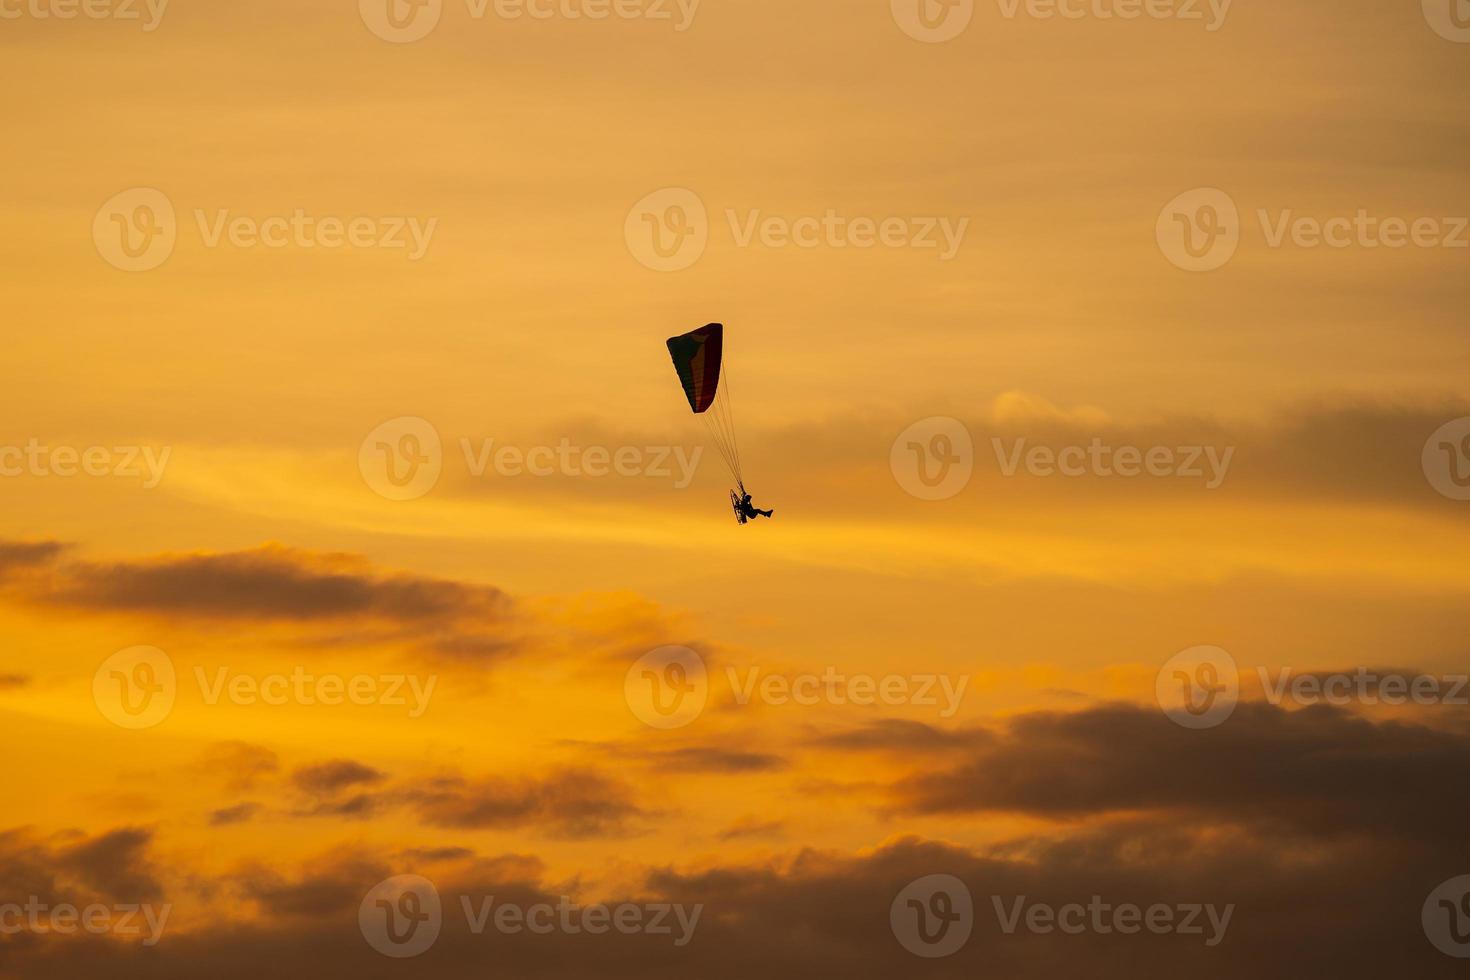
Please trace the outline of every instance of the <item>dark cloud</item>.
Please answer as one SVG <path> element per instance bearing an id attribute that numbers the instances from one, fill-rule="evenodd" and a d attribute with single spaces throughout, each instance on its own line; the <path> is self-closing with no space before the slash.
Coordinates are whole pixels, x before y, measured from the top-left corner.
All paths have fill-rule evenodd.
<path id="1" fill-rule="evenodd" d="M 166 556 L 144 562 L 72 563 L 52 596 L 54 601 L 89 608 L 190 615 L 211 618 L 310 620 L 359 617 L 376 617 L 396 621 L 444 619 L 472 613 L 488 617 L 504 613 L 509 600 L 497 589 L 411 575 L 381 575 L 356 556 L 319 554 L 270 545 L 253 550 L 234 553 Z"/>
<path id="2" fill-rule="evenodd" d="M 292 781 L 298 788 L 314 794 L 332 794 L 348 787 L 381 782 L 385 778 L 385 774 L 371 767 L 352 760 L 333 760 L 299 767 L 291 774 Z"/>
<path id="3" fill-rule="evenodd" d="M 162 618 L 171 623 L 192 622 L 208 627 L 220 621 L 289 624 L 301 632 L 295 642 L 312 647 L 360 647 L 389 644 L 407 646 L 435 658 L 481 662 L 506 656 L 518 650 L 521 622 L 514 601 L 492 586 L 380 570 L 360 556 L 306 551 L 273 544 L 238 552 L 171 555 L 114 562 L 75 561 L 48 565 L 11 585 L 6 594 L 10 599 L 53 608 L 58 605 L 88 612 Z M 0 545 L 0 575 L 4 572 L 7 547 L 15 559 L 39 566 L 54 558 L 61 545 Z"/>
<path id="4" fill-rule="evenodd" d="M 72 831 L 43 837 L 28 827 L 0 832 L 0 897 L 0 901 L 24 901 L 30 894 L 55 902 L 83 904 L 93 901 L 137 902 L 155 899 L 162 890 L 148 856 L 154 831 L 133 827 L 126 827 L 91 836 Z"/>
<path id="5" fill-rule="evenodd" d="M 1315 706 L 1290 711 L 1259 702 L 1242 702 L 1221 726 L 1196 732 L 1178 727 L 1157 709 L 1116 704 L 1073 713 L 1045 712 L 1018 716 L 992 741 L 968 752 L 964 761 L 907 778 L 893 787 L 895 806 L 904 811 L 927 814 L 1008 811 L 1062 819 L 1136 811 L 1168 811 L 1324 834 L 1357 832 L 1440 838 L 1460 837 L 1470 808 L 1470 785 L 1456 775 L 1470 771 L 1470 736 L 1398 721 L 1373 721 L 1338 708 Z"/>
<path id="6" fill-rule="evenodd" d="M 997 736 L 985 729 L 946 730 L 926 723 L 905 719 L 881 719 L 847 731 L 815 734 L 809 743 L 819 747 L 856 751 L 866 750 L 890 752 L 955 751 L 992 744 Z"/>
<path id="7" fill-rule="evenodd" d="M 778 821 L 764 821 L 753 818 L 745 818 L 728 827 L 719 834 L 719 840 L 727 841 L 757 838 L 766 838 L 782 836 L 785 830 L 785 824 Z"/>
<path id="8" fill-rule="evenodd" d="M 1135 818 L 1063 838 L 1026 838 L 980 851 L 913 837 L 896 840 L 858 857 L 807 850 L 774 864 L 707 866 L 698 871 L 654 870 L 638 885 L 597 897 L 604 902 L 667 902 L 703 908 L 691 942 L 678 948 L 667 935 L 471 932 L 461 903 L 556 904 L 568 893 L 535 878 L 536 865 L 523 859 L 474 859 L 427 869 L 345 852 L 290 876 L 248 868 L 230 877 L 230 887 L 259 914 L 249 919 L 219 915 L 204 928 L 169 934 L 155 949 L 79 937 L 74 941 L 0 947 L 10 973 L 20 980 L 83 975 L 174 980 L 205 975 L 230 980 L 260 976 L 385 979 L 402 975 L 403 964 L 370 950 L 357 928 L 359 902 L 371 887 L 394 873 L 428 873 L 443 903 L 442 929 L 432 947 L 413 961 L 413 975 L 429 978 L 475 975 L 490 960 L 506 976 L 568 980 L 574 977 L 739 980 L 755 975 L 781 980 L 830 975 L 869 980 L 916 976 L 947 980 L 991 975 L 1019 980 L 1075 975 L 1104 980 L 1175 976 L 1204 980 L 1322 976 L 1354 980 L 1396 975 L 1435 980 L 1463 975 L 1463 963 L 1436 952 L 1420 929 L 1419 908 L 1432 888 L 1470 862 L 1470 848 L 1458 841 L 1432 849 L 1413 842 L 1340 841 L 1322 844 Z M 1088 931 L 1080 935 L 1002 929 L 994 904 L 1087 904 L 1095 899 L 1106 904 L 1233 906 L 1219 945 L 1206 946 L 1204 936 Z M 947 959 L 923 961 L 904 950 L 889 927 L 890 905 L 909 882 L 933 874 L 953 875 L 974 899 L 973 932 L 967 944 Z M 590 900 L 572 891 L 567 899 L 580 905 Z"/>
<path id="9" fill-rule="evenodd" d="M 694 744 L 662 748 L 653 748 L 637 742 L 607 742 L 601 743 L 571 742 L 563 743 L 599 751 L 614 759 L 646 765 L 665 772 L 734 774 L 777 771 L 788 767 L 788 760 L 779 754 L 751 749 L 733 749 L 718 745 Z"/>
<path id="10" fill-rule="evenodd" d="M 422 820 L 431 825 L 458 829 L 532 827 L 561 838 L 620 837 L 633 832 L 631 822 L 645 812 L 636 804 L 634 789 L 592 770 L 568 769 L 544 776 L 515 779 L 490 778 L 472 781 L 457 776 L 426 779 L 398 793 L 400 798 L 412 805 Z"/>
<path id="11" fill-rule="evenodd" d="M 209 826 L 226 826 L 248 822 L 262 810 L 259 804 L 251 802 L 247 802 L 233 806 L 212 811 L 209 815 Z"/>
<path id="12" fill-rule="evenodd" d="M 0 540 L 0 575 L 10 570 L 46 565 L 56 560 L 69 545 L 53 541 L 29 542 L 7 541 Z"/>
<path id="13" fill-rule="evenodd" d="M 706 772 L 731 774 L 774 771 L 786 768 L 788 764 L 786 759 L 779 755 L 767 752 L 743 751 L 711 746 L 691 746 L 682 748 L 644 752 L 641 757 L 661 770 L 682 773 Z"/>
<path id="14" fill-rule="evenodd" d="M 263 780 L 273 777 L 280 771 L 280 762 L 276 753 L 265 747 L 243 742 L 234 741 L 212 744 L 193 767 L 198 772 L 222 781 L 227 791 L 234 793 L 250 790 Z"/>
<path id="15" fill-rule="evenodd" d="M 330 816 L 358 819 L 370 817 L 388 803 L 382 793 L 364 788 L 383 784 L 387 778 L 385 773 L 353 760 L 331 760 L 298 768 L 292 773 L 291 783 L 307 802 L 294 811 L 297 816 L 323 817 Z"/>

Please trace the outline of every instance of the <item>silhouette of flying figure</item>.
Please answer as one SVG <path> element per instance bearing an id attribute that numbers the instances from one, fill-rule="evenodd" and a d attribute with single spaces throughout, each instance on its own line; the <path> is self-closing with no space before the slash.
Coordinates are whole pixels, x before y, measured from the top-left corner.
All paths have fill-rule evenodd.
<path id="1" fill-rule="evenodd" d="M 751 496 L 748 492 L 743 492 L 738 502 L 737 507 L 743 523 L 758 516 L 769 518 L 773 517 L 773 509 L 763 510 L 754 507 Z"/>

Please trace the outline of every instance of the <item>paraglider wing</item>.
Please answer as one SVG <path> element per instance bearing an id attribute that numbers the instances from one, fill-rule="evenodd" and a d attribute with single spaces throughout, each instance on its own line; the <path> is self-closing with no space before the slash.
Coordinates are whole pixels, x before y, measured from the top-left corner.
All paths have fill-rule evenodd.
<path id="1" fill-rule="evenodd" d="M 724 328 L 721 323 L 710 323 L 694 331 L 668 339 L 667 346 L 689 406 L 705 423 L 714 445 L 742 491 L 744 487 L 731 400 L 731 388 L 723 360 Z"/>
<path id="2" fill-rule="evenodd" d="M 724 329 L 722 324 L 712 323 L 686 334 L 671 338 L 666 343 L 691 408 L 695 414 L 704 414 L 714 402 L 718 389 L 722 362 Z"/>

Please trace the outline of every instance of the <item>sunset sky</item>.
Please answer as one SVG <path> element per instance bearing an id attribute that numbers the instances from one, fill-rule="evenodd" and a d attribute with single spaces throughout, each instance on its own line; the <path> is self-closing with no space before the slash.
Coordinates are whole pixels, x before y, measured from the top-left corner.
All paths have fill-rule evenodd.
<path id="1" fill-rule="evenodd" d="M 0 822 L 0 977 L 808 977 L 1450 977 L 1470 954 L 1468 793 L 1470 536 L 1470 3 L 1277 0 L 804 0 L 251 0 L 0 0 L 0 79 L 5 89 L 0 259 L 8 369 L 0 400 L 0 721 L 12 744 Z M 747 488 L 776 517 L 739 527 L 729 511 L 730 476 L 680 392 L 664 339 L 722 321 L 727 379 Z M 655 934 L 474 934 L 460 902 L 700 906 L 688 944 Z M 995 907 L 1025 901 L 1232 906 L 1223 935 L 1005 932 Z M 404 874 L 432 881 L 444 907 L 438 939 L 412 959 L 383 954 L 367 921 L 379 884 Z M 904 931 L 905 896 L 941 874 L 973 897 L 973 936 L 945 956 Z M 41 903 L 170 909 L 156 943 L 118 929 L 9 928 L 5 906 Z M 1170 659 L 1203 646 L 1228 654 L 1233 710 L 1195 727 L 1164 694 L 1177 677 L 1216 678 Z M 704 708 L 669 722 L 639 692 L 690 677 Z M 1284 677 L 1374 677 L 1335 702 L 1274 691 Z M 367 691 L 360 704 L 300 695 L 300 677 Z M 1429 696 L 1386 704 L 1384 677 L 1439 685 Z M 812 704 L 770 693 L 835 674 Z M 853 679 L 906 694 L 853 704 Z"/>

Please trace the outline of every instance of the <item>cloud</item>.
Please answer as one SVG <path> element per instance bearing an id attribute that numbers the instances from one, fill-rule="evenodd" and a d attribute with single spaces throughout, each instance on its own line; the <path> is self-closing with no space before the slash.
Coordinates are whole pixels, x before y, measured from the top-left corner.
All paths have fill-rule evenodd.
<path id="1" fill-rule="evenodd" d="M 997 737 L 987 730 L 978 728 L 947 730 L 925 723 L 908 719 L 879 719 L 860 727 L 840 732 L 816 734 L 810 740 L 811 744 L 822 747 L 854 751 L 864 750 L 908 753 L 916 751 L 953 751 L 990 744 Z"/>
<path id="2" fill-rule="evenodd" d="M 765 821 L 752 817 L 744 817 L 720 832 L 719 839 L 723 841 L 744 840 L 742 839 L 776 837 L 784 835 L 786 825 L 779 821 Z"/>
<path id="3" fill-rule="evenodd" d="M 754 975 L 780 980 L 829 975 L 874 980 L 917 974 L 942 980 L 998 975 L 1019 980 L 1081 974 L 1099 980 L 1180 975 L 1206 980 L 1329 976 L 1355 980 L 1395 975 L 1437 980 L 1460 975 L 1460 964 L 1434 951 L 1421 932 L 1418 909 L 1431 889 L 1470 858 L 1470 849 L 1460 840 L 1432 850 L 1399 840 L 1329 842 L 1311 852 L 1265 835 L 1220 833 L 1170 820 L 1126 820 L 1063 838 L 1023 838 L 980 850 L 911 836 L 895 839 L 858 856 L 809 849 L 761 864 L 710 864 L 696 869 L 654 868 L 628 886 L 596 897 L 541 881 L 539 864 L 521 857 L 467 857 L 424 867 L 344 846 L 289 873 L 249 866 L 220 879 L 226 894 L 240 896 L 255 914 L 208 916 L 203 928 L 172 933 L 153 949 L 76 937 L 75 941 L 10 946 L 8 968 L 20 980 L 61 975 L 174 980 L 207 974 L 229 980 L 258 976 L 390 977 L 399 965 L 370 949 L 358 930 L 358 906 L 370 887 L 396 873 L 427 873 L 443 903 L 442 930 L 431 948 L 413 963 L 417 977 L 469 976 L 493 956 L 498 971 L 511 976 L 737 980 Z M 677 948 L 667 935 L 604 933 L 470 931 L 463 909 L 492 897 L 497 905 L 663 902 L 702 907 L 691 942 Z M 1088 931 L 1075 935 L 1002 928 L 994 905 L 1090 903 L 1232 906 L 1230 924 L 1218 946 L 1205 946 L 1204 936 Z M 888 926 L 890 905 L 909 882 L 938 873 L 961 880 L 974 901 L 973 934 L 965 946 L 949 958 L 924 962 L 903 949 Z"/>
<path id="4" fill-rule="evenodd" d="M 53 541 L 30 542 L 0 541 L 0 575 L 12 569 L 28 568 L 47 565 L 54 561 L 68 546 L 62 543 Z"/>
<path id="5" fill-rule="evenodd" d="M 62 606 L 74 611 L 147 617 L 211 627 L 221 622 L 248 623 L 258 628 L 282 624 L 300 631 L 300 642 L 317 647 L 401 644 L 438 658 L 478 662 L 504 657 L 518 649 L 520 621 L 514 600 L 493 586 L 380 570 L 362 556 L 308 551 L 269 544 L 254 549 L 222 553 L 174 554 L 132 560 L 51 562 L 60 546 L 3 545 L 40 570 L 11 591 L 11 598 L 44 608 Z M 4 551 L 0 549 L 0 572 L 4 571 Z"/>
<path id="6" fill-rule="evenodd" d="M 324 554 L 268 545 L 252 550 L 232 553 L 166 556 L 146 561 L 72 564 L 52 597 L 53 601 L 88 608 L 176 614 L 225 619 L 278 619 L 304 621 L 341 618 L 374 617 L 401 622 L 451 618 L 472 612 L 494 616 L 504 613 L 509 601 L 498 589 L 418 576 L 378 574 L 359 556 Z"/>
<path id="7" fill-rule="evenodd" d="M 421 781 L 400 792 L 400 797 L 412 805 L 421 819 L 430 825 L 460 829 L 507 828 L 532 826 L 561 838 L 621 837 L 633 832 L 631 822 L 644 814 L 631 787 L 588 769 L 567 769 L 541 777 L 525 777 L 518 779 L 488 778 L 472 781 L 456 776 L 438 777 Z"/>
<path id="8" fill-rule="evenodd" d="M 789 761 L 779 754 L 751 749 L 733 749 L 718 745 L 700 744 L 652 748 L 636 742 L 608 742 L 602 743 L 564 742 L 563 744 L 599 751 L 615 759 L 650 766 L 664 772 L 734 774 L 777 771 L 788 767 Z"/>
<path id="9" fill-rule="evenodd" d="M 301 767 L 294 771 L 291 778 L 297 787 L 310 793 L 324 795 L 335 793 L 347 787 L 381 782 L 385 777 L 383 773 L 366 765 L 350 760 L 333 760 Z"/>
<path id="10" fill-rule="evenodd" d="M 216 743 L 208 747 L 193 767 L 194 771 L 208 777 L 221 779 L 227 791 L 233 793 L 248 791 L 253 788 L 261 781 L 275 776 L 280 771 L 280 761 L 276 753 L 266 747 L 238 741 Z"/>
<path id="11" fill-rule="evenodd" d="M 28 827 L 0 832 L 0 892 L 6 902 L 32 895 L 54 902 L 69 902 L 79 905 L 94 901 L 115 902 L 136 902 L 154 899 L 163 892 L 149 857 L 154 831 L 137 827 L 124 827 L 89 836 L 75 831 L 43 836 Z"/>
<path id="12" fill-rule="evenodd" d="M 1449 774 L 1470 771 L 1470 736 L 1399 721 L 1375 721 L 1323 704 L 1290 711 L 1259 702 L 1242 702 L 1224 725 L 1197 732 L 1181 730 L 1156 709 L 1114 704 L 1071 713 L 1039 712 L 1014 717 L 994 739 L 968 750 L 963 761 L 902 779 L 892 787 L 893 803 L 902 812 L 928 814 L 1015 812 L 1063 820 L 1130 812 L 1163 812 L 1312 834 L 1370 834 L 1449 840 L 1463 834 L 1463 815 L 1470 812 L 1470 786 Z"/>
<path id="13" fill-rule="evenodd" d="M 252 819 L 261 811 L 262 807 L 258 803 L 246 802 L 234 806 L 213 810 L 209 815 L 209 824 L 216 827 L 233 825 L 247 822 Z"/>

